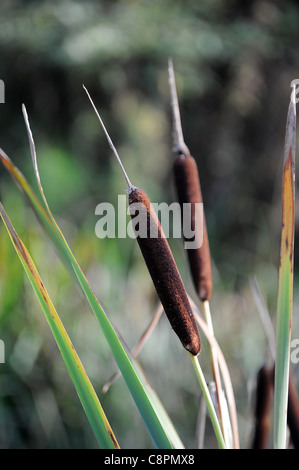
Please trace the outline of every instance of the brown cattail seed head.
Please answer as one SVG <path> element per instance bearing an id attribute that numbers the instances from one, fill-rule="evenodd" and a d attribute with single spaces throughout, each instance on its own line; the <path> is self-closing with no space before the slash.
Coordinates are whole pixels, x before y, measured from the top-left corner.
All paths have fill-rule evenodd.
<path id="1" fill-rule="evenodd" d="M 263 365 L 258 372 L 257 377 L 256 393 L 255 416 L 255 427 L 252 447 L 255 449 L 265 449 L 267 446 L 270 430 L 270 416 L 272 393 L 274 374 L 274 368 L 266 365 Z"/>
<path id="2" fill-rule="evenodd" d="M 185 349 L 195 356 L 199 354 L 201 347 L 201 343 L 198 329 L 183 282 L 180 275 L 172 253 L 158 218 L 148 197 L 142 189 L 134 188 L 129 193 L 129 204 L 132 220 L 141 214 L 134 214 L 134 207 L 143 211 L 142 221 L 146 223 L 146 233 L 141 236 L 135 230 L 140 248 L 158 295 L 171 325 Z"/>
<path id="3" fill-rule="evenodd" d="M 213 283 L 212 278 L 212 270 L 209 243 L 205 219 L 203 215 L 203 220 L 202 227 L 195 227 L 195 204 L 203 202 L 197 166 L 195 159 L 190 154 L 179 154 L 174 161 L 174 174 L 176 189 L 181 208 L 184 203 L 191 203 L 191 231 L 202 230 L 202 245 L 198 248 L 186 249 L 189 261 L 190 268 L 195 288 L 199 296 L 202 301 L 211 299 Z"/>

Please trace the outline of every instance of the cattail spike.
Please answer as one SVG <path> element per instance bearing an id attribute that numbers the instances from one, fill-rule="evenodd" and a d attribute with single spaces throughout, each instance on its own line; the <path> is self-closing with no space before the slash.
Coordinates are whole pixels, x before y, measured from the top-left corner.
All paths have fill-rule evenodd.
<path id="1" fill-rule="evenodd" d="M 195 214 L 196 209 L 196 204 L 203 202 L 199 177 L 196 161 L 191 155 L 184 142 L 179 112 L 178 98 L 176 91 L 173 65 L 171 59 L 169 59 L 169 82 L 172 98 L 172 106 L 176 139 L 177 144 L 174 150 L 176 154 L 173 165 L 175 184 L 179 202 L 182 208 L 185 203 L 191 204 L 191 227 L 194 233 L 201 228 L 195 226 L 196 219 Z M 202 227 L 202 245 L 197 249 L 191 248 L 187 248 L 188 258 L 194 284 L 199 297 L 203 301 L 210 300 L 212 293 L 212 289 L 213 285 L 211 260 L 206 222 L 204 217 Z"/>
<path id="2" fill-rule="evenodd" d="M 97 109 L 96 108 L 94 103 L 88 91 L 84 85 L 83 86 L 83 87 L 90 101 L 99 120 L 107 138 L 109 145 L 117 159 L 119 164 L 121 168 L 128 187 L 130 193 L 135 187 L 130 181 L 130 180 L 125 170 L 118 153 L 113 143 L 105 126 L 103 122 Z"/>
<path id="3" fill-rule="evenodd" d="M 132 219 L 135 219 L 135 208 L 137 203 L 138 210 L 142 215 L 142 219 L 146 224 L 146 236 L 140 235 L 136 233 L 139 246 L 158 295 L 171 325 L 185 349 L 195 356 L 198 355 L 201 349 L 201 341 L 198 329 L 188 297 L 181 277 L 174 258 L 166 238 L 159 220 L 153 208 L 150 200 L 144 191 L 137 188 L 129 193 L 129 206 Z M 152 236 L 152 229 L 156 236 Z"/>
<path id="4" fill-rule="evenodd" d="M 190 153 L 188 148 L 185 143 L 184 140 L 181 122 L 179 106 L 176 87 L 174 71 L 172 59 L 169 57 L 168 66 L 169 84 L 170 88 L 171 98 L 171 105 L 173 117 L 173 130 L 174 148 L 174 152 L 180 154 L 187 155 Z"/>

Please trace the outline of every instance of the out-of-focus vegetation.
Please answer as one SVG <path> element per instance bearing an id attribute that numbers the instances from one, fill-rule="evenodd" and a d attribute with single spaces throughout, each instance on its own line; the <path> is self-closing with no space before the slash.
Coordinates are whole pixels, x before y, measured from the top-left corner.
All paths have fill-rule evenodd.
<path id="1" fill-rule="evenodd" d="M 37 148 L 40 173 L 47 199 L 72 249 L 111 320 L 129 346 L 133 347 L 154 314 L 157 298 L 136 243 L 130 239 L 98 239 L 95 234 L 96 204 L 105 201 L 117 205 L 117 194 L 124 194 L 125 182 L 82 87 L 83 82 L 95 101 L 133 183 L 144 189 L 154 202 L 175 200 L 171 172 L 172 158 L 171 125 L 167 68 L 168 57 L 172 56 L 175 68 L 185 140 L 199 167 L 214 269 L 214 292 L 211 304 L 215 333 L 228 363 L 236 396 L 242 448 L 250 446 L 253 421 L 252 393 L 256 372 L 267 356 L 267 342 L 248 280 L 255 275 L 263 291 L 272 319 L 275 324 L 281 215 L 282 154 L 287 110 L 291 91 L 290 82 L 299 76 L 299 9 L 296 2 L 192 0 L 180 1 L 11 1 L 0 2 L 0 77 L 5 83 L 5 104 L 0 105 L 0 145 L 36 188 L 21 104 L 26 104 Z M 5 232 L 0 229 L 0 337 L 5 343 L 6 363 L 0 365 L 0 448 L 91 448 L 97 445 L 40 308 Z M 103 397 L 100 389 L 117 368 L 95 318 L 79 294 L 33 214 L 5 170 L 0 168 L 0 196 L 5 208 L 30 251 L 101 400 L 121 447 L 149 447 L 152 443 L 122 379 L 116 382 Z M 163 317 L 140 356 L 140 361 L 187 447 L 195 446 L 196 417 L 200 394 L 189 359 Z M 190 295 L 194 293 L 181 240 L 169 240 Z M 297 271 L 298 261 L 295 238 L 295 276 L 293 338 L 299 336 Z M 212 379 L 205 340 L 200 359 L 207 378 Z M 205 446 L 215 447 L 215 439 L 208 425 Z M 291 365 L 295 379 L 297 366 Z"/>

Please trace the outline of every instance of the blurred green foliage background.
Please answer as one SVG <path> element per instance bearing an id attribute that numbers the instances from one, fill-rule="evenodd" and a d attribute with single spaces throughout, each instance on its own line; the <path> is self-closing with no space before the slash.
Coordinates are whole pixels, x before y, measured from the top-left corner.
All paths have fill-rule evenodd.
<path id="1" fill-rule="evenodd" d="M 157 298 L 137 245 L 132 239 L 98 239 L 95 234 L 95 207 L 101 202 L 110 202 L 116 206 L 118 194 L 126 194 L 124 179 L 82 87 L 87 87 L 96 104 L 133 183 L 146 191 L 153 202 L 173 202 L 171 121 L 167 69 L 168 56 L 174 62 L 185 140 L 199 167 L 213 262 L 214 292 L 211 304 L 215 333 L 228 363 L 236 396 L 242 447 L 250 447 L 253 425 L 253 394 L 256 372 L 267 357 L 267 340 L 249 282 L 254 275 L 262 290 L 272 318 L 275 322 L 281 215 L 281 181 L 284 134 L 292 80 L 299 77 L 299 9 L 296 1 L 208 0 L 47 1 L 2 0 L 0 7 L 0 78 L 5 82 L 5 104 L 0 105 L 0 145 L 36 188 L 21 104 L 25 102 L 36 144 L 41 178 L 48 201 L 65 236 L 111 321 L 129 346 L 133 347 L 155 313 Z M 5 343 L 5 364 L 0 364 L 0 448 L 97 448 L 96 442 L 39 305 L 2 225 L 0 235 L 0 337 Z M 33 257 L 51 296 L 98 394 L 121 447 L 137 448 L 152 447 L 152 442 L 122 379 L 117 380 L 105 396 L 100 390 L 117 368 L 98 324 L 72 282 L 36 219 L 7 173 L 0 168 L 0 196 L 6 210 Z M 172 332 L 163 317 L 138 359 L 170 415 L 186 447 L 196 447 L 196 420 L 200 394 L 189 358 Z M 169 239 L 189 293 L 195 297 L 181 240 Z M 297 268 L 299 260 L 295 242 L 294 339 L 299 336 Z M 212 379 L 206 343 L 205 339 L 200 359 L 208 381 Z M 216 442 L 208 422 L 205 447 L 216 447 Z M 291 366 L 297 383 L 296 365 Z"/>

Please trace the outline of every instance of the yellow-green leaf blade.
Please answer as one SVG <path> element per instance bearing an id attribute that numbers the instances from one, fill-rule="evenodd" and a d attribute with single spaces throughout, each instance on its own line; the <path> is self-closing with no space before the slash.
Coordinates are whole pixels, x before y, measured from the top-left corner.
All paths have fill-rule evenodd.
<path id="1" fill-rule="evenodd" d="M 287 122 L 283 171 L 282 194 L 282 221 L 280 255 L 279 278 L 278 288 L 277 311 L 276 352 L 275 377 L 274 404 L 274 446 L 277 448 L 285 448 L 286 444 L 287 409 L 288 397 L 289 375 L 290 349 L 292 317 L 293 297 L 293 269 L 294 247 L 294 225 L 295 203 L 295 146 L 296 112 L 295 104 L 292 100 L 289 107 Z"/>
<path id="2" fill-rule="evenodd" d="M 69 373 L 72 379 L 79 397 L 97 439 L 101 447 L 108 449 L 120 448 L 96 394 L 79 358 L 48 294 L 31 257 L 25 246 L 15 231 L 12 224 L 5 211 L 2 204 L 0 202 L 0 215 L 7 230 L 21 262 L 37 296 L 61 353 Z"/>
<path id="3" fill-rule="evenodd" d="M 24 176 L 1 148 L 0 151 L 0 160 L 7 169 L 15 181 L 37 216 L 39 221 L 46 231 L 53 243 L 66 267 L 85 296 L 100 325 L 120 370 L 126 382 L 132 396 L 157 448 L 172 448 L 171 442 L 163 425 L 163 417 L 161 418 L 152 403 L 145 388 L 144 388 L 114 330 L 107 316 L 91 288 L 83 272 L 55 220 L 52 214 L 42 191 L 41 192 L 45 206 L 42 205 Z M 40 188 L 40 181 L 38 177 L 39 186 Z"/>

